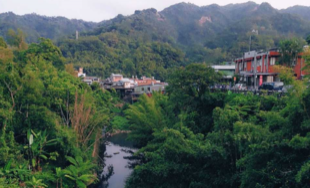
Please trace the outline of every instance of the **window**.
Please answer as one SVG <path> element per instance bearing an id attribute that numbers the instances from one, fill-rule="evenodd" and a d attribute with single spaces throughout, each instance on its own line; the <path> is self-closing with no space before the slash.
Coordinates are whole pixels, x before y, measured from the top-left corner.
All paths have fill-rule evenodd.
<path id="1" fill-rule="evenodd" d="M 274 78 L 273 80 L 273 76 L 267 76 L 267 82 L 273 82 Z"/>
<path id="2" fill-rule="evenodd" d="M 143 86 L 141 90 L 144 91 L 144 90 Z"/>
<path id="3" fill-rule="evenodd" d="M 276 59 L 277 58 L 274 57 L 270 58 L 270 65 L 275 65 Z"/>
<path id="4" fill-rule="evenodd" d="M 151 91 L 150 87 L 148 87 L 148 91 Z"/>

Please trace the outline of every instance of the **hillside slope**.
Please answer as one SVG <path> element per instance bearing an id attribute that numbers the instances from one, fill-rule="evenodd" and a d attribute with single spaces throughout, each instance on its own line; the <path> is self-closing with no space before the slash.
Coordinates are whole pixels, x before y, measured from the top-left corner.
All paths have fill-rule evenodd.
<path id="1" fill-rule="evenodd" d="M 0 14 L 0 35 L 5 37 L 8 30 L 11 29 L 20 29 L 26 34 L 26 38 L 27 42 L 37 42 L 39 37 L 49 38 L 55 40 L 65 36 L 75 34 L 75 31 L 84 32 L 89 31 L 93 29 L 97 26 L 97 23 L 89 22 L 84 22 L 86 21 L 72 19 L 72 20 L 62 17 L 50 17 L 42 16 L 35 14 L 28 14 L 21 16 L 15 14 L 11 12 L 5 13 Z"/>
<path id="2" fill-rule="evenodd" d="M 282 13 L 286 13 L 293 14 L 299 16 L 304 19 L 310 21 L 310 7 L 302 6 L 297 6 L 299 5 L 291 7 L 290 7 L 286 9 L 280 10 Z"/>

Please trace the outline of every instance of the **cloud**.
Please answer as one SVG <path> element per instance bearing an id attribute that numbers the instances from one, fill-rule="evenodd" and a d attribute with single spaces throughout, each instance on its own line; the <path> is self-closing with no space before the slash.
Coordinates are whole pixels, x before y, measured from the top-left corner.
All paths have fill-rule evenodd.
<path id="1" fill-rule="evenodd" d="M 110 19 L 114 17 L 119 14 L 128 15 L 133 14 L 135 10 L 140 10 L 150 8 L 154 8 L 160 11 L 167 7 L 177 3 L 181 2 L 181 0 L 0 0 L 0 12 L 6 12 L 10 11 L 15 13 L 21 15 L 29 13 L 36 13 L 41 15 L 52 16 L 62 16 L 73 19 L 71 18 L 82 19 L 88 21 L 94 21 L 98 22 L 104 20 Z M 280 9 L 295 5 L 296 4 L 310 6 L 310 1 L 308 0 L 282 1 L 284 0 L 269 0 L 268 2 L 273 6 Z M 186 1 L 200 6 L 208 5 L 211 4 L 216 3 L 220 5 L 225 5 L 231 3 L 239 3 L 246 2 L 246 0 L 223 0 L 219 1 L 213 0 L 205 1 L 207 0 L 188 0 Z M 261 3 L 266 0 L 255 0 L 256 3 Z"/>

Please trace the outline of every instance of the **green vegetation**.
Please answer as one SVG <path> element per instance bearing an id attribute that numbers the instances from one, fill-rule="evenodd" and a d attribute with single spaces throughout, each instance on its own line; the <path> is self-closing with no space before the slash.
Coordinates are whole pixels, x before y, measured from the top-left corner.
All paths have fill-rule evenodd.
<path id="1" fill-rule="evenodd" d="M 309 21 L 293 15 L 281 13 L 265 3 L 260 5 L 250 2 L 244 4 L 221 6 L 212 5 L 203 7 L 182 3 L 168 8 L 161 12 L 151 9 L 137 12 L 133 15 L 126 17 L 120 15 L 110 21 L 94 24 L 55 18 L 43 25 L 40 16 L 32 15 L 18 17 L 9 13 L 0 15 L 0 34 L 6 38 L 0 38 L 0 186 L 5 187 L 77 187 L 82 188 L 95 183 L 100 178 L 94 174 L 102 169 L 102 163 L 99 159 L 101 135 L 103 129 L 110 131 L 117 129 L 130 131 L 129 139 L 133 140 L 141 149 L 135 154 L 139 163 L 126 183 L 127 187 L 269 187 L 305 187 L 309 185 L 310 157 L 310 115 L 310 92 L 308 80 L 295 81 L 290 69 L 279 66 L 280 78 L 288 85 L 294 86 L 284 97 L 231 94 L 212 92 L 208 89 L 222 77 L 207 65 L 213 63 L 221 63 L 239 56 L 249 48 L 249 37 L 252 41 L 251 50 L 260 50 L 279 46 L 282 55 L 281 64 L 292 64 L 310 30 Z M 126 76 L 151 76 L 169 83 L 166 94 L 154 93 L 152 97 L 141 96 L 136 104 L 123 106 L 113 93 L 102 90 L 98 84 L 89 86 L 74 76 L 74 67 L 82 66 L 88 75 L 106 77 L 113 73 L 121 73 Z M 81 34 L 77 41 L 74 36 L 62 37 L 77 30 L 86 30 L 86 26 L 92 30 Z M 307 60 L 306 71 L 310 72 L 309 50 L 303 57 Z M 295 39 L 283 41 L 289 35 Z M 258 30 L 259 35 L 252 33 L 253 29 Z M 25 41 L 38 41 L 28 45 Z M 27 37 L 18 28 L 25 30 Z M 50 39 L 56 40 L 56 47 Z M 107 178 L 113 174 L 110 169 Z M 51 39 L 40 38 L 41 35 Z"/>
<path id="2" fill-rule="evenodd" d="M 308 187 L 310 170 L 309 163 L 309 106 L 310 92 L 308 80 L 301 81 L 295 80 L 289 68 L 281 67 L 281 79 L 294 86 L 286 96 L 280 98 L 276 96 L 261 96 L 237 94 L 211 93 L 207 87 L 217 81 L 215 72 L 203 64 L 194 64 L 179 69 L 172 74 L 169 80 L 170 85 L 167 90 L 167 95 L 156 94 L 151 98 L 144 96 L 126 110 L 126 114 L 130 124 L 130 138 L 142 147 L 136 155 L 141 157 L 140 163 L 134 168 L 134 172 L 127 181 L 126 187 L 244 187 Z"/>
<path id="3" fill-rule="evenodd" d="M 297 60 L 298 54 L 302 52 L 303 51 L 302 47 L 303 41 L 298 41 L 298 39 L 293 39 L 289 40 L 285 40 L 281 41 L 280 42 L 279 50 L 281 55 L 279 61 L 280 59 L 280 64 L 285 65 L 292 67 L 295 65 Z"/>
<path id="4" fill-rule="evenodd" d="M 9 45 L 0 37 L 0 68 L 1 72 L 0 79 L 0 179 L 1 187 L 77 187 L 82 188 L 94 183 L 99 179 L 94 175 L 103 168 L 99 159 L 101 133 L 103 128 L 109 126 L 109 121 L 113 116 L 111 110 L 116 100 L 111 93 L 104 91 L 97 85 L 89 86 L 70 74 L 70 66 L 66 66 L 65 71 L 64 59 L 58 47 L 54 46 L 51 40 L 42 38 L 39 43 L 27 45 L 24 41 L 24 37 L 22 31 L 9 31 Z"/>
<path id="5" fill-rule="evenodd" d="M 56 40 L 62 37 L 66 37 L 69 35 L 75 35 L 76 30 L 80 32 L 80 33 L 88 31 L 95 28 L 98 24 L 97 23 L 87 22 L 80 20 L 72 19 L 72 20 L 62 17 L 52 17 L 42 16 L 35 14 L 28 14 L 21 16 L 15 14 L 11 12 L 6 13 L 0 13 L 0 36 L 6 37 L 7 31 L 10 29 L 16 30 L 21 29 L 26 36 L 27 43 L 38 42 L 40 37 L 48 38 L 52 40 Z"/>
<path id="6" fill-rule="evenodd" d="M 251 50 L 267 50 L 282 45 L 280 41 L 289 37 L 301 41 L 308 35 L 310 30 L 309 21 L 294 15 L 283 13 L 273 8 L 267 3 L 259 5 L 252 2 L 242 4 L 222 6 L 211 5 L 204 7 L 200 7 L 190 4 L 182 3 L 174 5 L 160 12 L 153 9 L 138 11 L 133 15 L 125 17 L 120 15 L 113 19 L 102 23 L 93 30 L 82 34 L 77 41 L 74 37 L 58 40 L 57 44 L 66 58 L 68 63 L 73 63 L 75 67 L 82 66 L 88 75 L 94 75 L 106 77 L 113 72 L 121 73 L 130 77 L 133 75 L 144 76 L 142 75 L 153 76 L 161 80 L 167 80 L 169 75 L 175 67 L 184 66 L 191 63 L 221 64 L 222 62 L 229 61 L 239 56 L 251 47 Z M 254 34 L 252 30 L 258 31 Z M 251 44 L 248 43 L 251 37 Z"/>
<path id="7" fill-rule="evenodd" d="M 170 44 L 166 44 L 158 42 L 145 42 L 139 39 L 136 39 L 113 32 L 106 32 L 108 33 L 103 33 L 98 36 L 88 36 L 82 37 L 77 41 L 74 39 L 67 39 L 59 42 L 58 44 L 63 54 L 67 59 L 68 62 L 72 63 L 76 66 L 82 66 L 87 74 L 101 76 L 104 78 L 109 77 L 111 73 L 119 72 L 129 77 L 138 75 L 139 76 L 154 76 L 158 79 L 162 79 L 167 78 L 167 75 L 170 69 L 181 65 L 184 60 L 184 54 L 180 50 L 173 48 Z"/>

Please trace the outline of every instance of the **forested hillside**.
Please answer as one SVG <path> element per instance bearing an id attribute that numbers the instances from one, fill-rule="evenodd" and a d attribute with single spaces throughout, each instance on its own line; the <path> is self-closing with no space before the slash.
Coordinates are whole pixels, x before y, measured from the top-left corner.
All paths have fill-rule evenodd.
<path id="1" fill-rule="evenodd" d="M 7 37 L 6 33 L 9 28 L 16 30 L 18 27 L 26 33 L 26 41 L 38 41 L 39 36 L 54 39 L 69 63 L 74 63 L 75 67 L 81 66 L 85 67 L 86 73 L 90 75 L 106 76 L 112 72 L 121 72 L 127 76 L 138 75 L 156 76 L 160 79 L 166 79 L 171 68 L 194 62 L 205 62 L 209 64 L 219 64 L 225 61 L 230 61 L 249 49 L 249 38 L 252 37 L 251 50 L 264 50 L 278 46 L 281 39 L 295 37 L 302 40 L 310 34 L 310 17 L 307 13 L 308 7 L 292 7 L 285 10 L 278 10 L 272 7 L 267 3 L 257 4 L 253 2 L 238 4 L 230 4 L 225 6 L 213 5 L 199 7 L 193 4 L 185 3 L 180 3 L 167 8 L 159 12 L 154 9 L 150 9 L 139 11 L 130 16 L 119 15 L 113 19 L 96 23 L 91 23 L 78 20 L 70 20 L 60 17 L 50 18 L 33 14 L 22 16 L 18 16 L 11 13 L 0 14 L 0 35 Z M 74 34 L 76 30 L 80 31 L 80 36 L 77 42 Z"/>
<path id="2" fill-rule="evenodd" d="M 259 5 L 252 2 L 242 4 L 233 4 L 225 6 L 212 5 L 201 7 L 192 4 L 182 3 L 174 5 L 160 12 L 154 9 L 150 9 L 141 11 L 136 11 L 132 16 L 126 16 L 118 15 L 115 19 L 100 23 L 97 28 L 89 32 L 85 33 L 80 37 L 79 41 L 75 41 L 74 37 L 57 41 L 65 57 L 67 57 L 69 62 L 73 62 L 77 66 L 85 66 L 88 74 L 105 76 L 112 72 L 121 72 L 128 76 L 145 74 L 158 76 L 161 80 L 167 78 L 164 74 L 160 74 L 157 70 L 163 70 L 172 67 L 169 65 L 162 65 L 161 61 L 176 62 L 172 64 L 177 66 L 195 62 L 205 62 L 211 64 L 218 64 L 226 61 L 230 61 L 249 49 L 249 38 L 252 37 L 251 50 L 265 50 L 278 46 L 281 39 L 295 37 L 302 41 L 310 32 L 310 22 L 306 19 L 294 14 L 284 13 L 272 7 L 267 3 Z M 158 49 L 154 51 L 154 44 Z M 252 33 L 253 29 L 257 33 Z"/>
<path id="3" fill-rule="evenodd" d="M 292 14 L 297 15 L 306 20 L 310 20 L 310 7 L 302 6 L 301 6 L 295 5 L 297 6 L 289 7 L 290 8 L 279 10 L 284 13 L 288 13 Z"/>
<path id="4" fill-rule="evenodd" d="M 35 14 L 29 14 L 21 16 L 15 14 L 11 12 L 7 12 L 9 13 L 4 13 L 0 14 L 0 35 L 6 38 L 6 34 L 9 29 L 15 29 L 13 30 L 21 29 L 26 35 L 26 41 L 30 43 L 31 42 L 37 42 L 40 37 L 48 38 L 54 40 L 70 35 L 75 35 L 75 31 L 84 32 L 89 31 L 97 26 L 97 24 L 92 22 L 87 22 L 80 20 L 70 20 L 66 18 L 62 17 L 50 17 L 42 16 Z"/>

